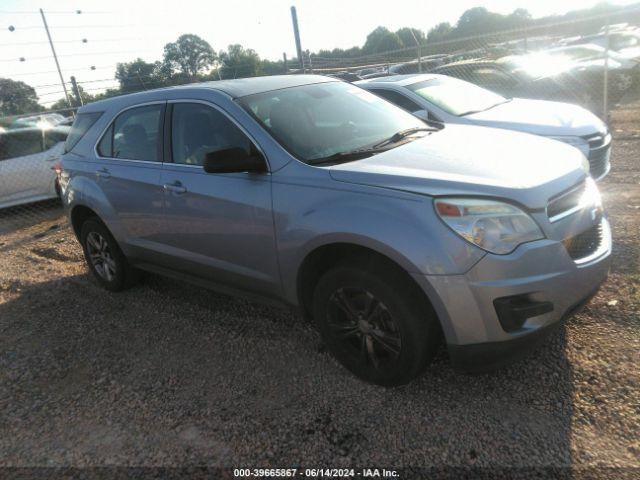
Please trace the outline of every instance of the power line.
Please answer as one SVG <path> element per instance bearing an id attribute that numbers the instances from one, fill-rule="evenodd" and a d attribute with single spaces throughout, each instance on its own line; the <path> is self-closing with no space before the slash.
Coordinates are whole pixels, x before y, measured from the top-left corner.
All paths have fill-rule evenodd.
<path id="1" fill-rule="evenodd" d="M 69 54 L 63 54 L 57 56 L 59 57 L 76 57 L 81 56 L 104 55 L 123 55 L 131 52 L 129 51 L 110 51 L 88 52 Z M 19 61 L 21 62 L 31 60 L 38 60 L 49 59 L 51 56 L 40 56 L 36 57 L 28 57 L 10 58 L 0 59 L 0 62 L 4 62 Z M 150 48 L 148 49 L 137 50 L 141 52 L 158 51 L 154 48 Z M 26 60 L 21 60 L 23 58 Z"/>
<path id="2" fill-rule="evenodd" d="M 59 15 L 73 15 L 80 14 L 84 15 L 103 14 L 113 14 L 117 12 L 111 11 L 93 11 L 75 10 L 73 11 L 47 11 L 46 14 Z M 36 11 L 8 11 L 4 10 L 0 12 L 0 14 L 15 15 L 21 15 L 32 14 L 37 15 L 40 13 Z"/>
<path id="3" fill-rule="evenodd" d="M 70 67 L 67 69 L 74 71 L 82 71 L 87 70 L 94 71 L 108 69 L 113 68 L 117 66 L 117 64 L 113 64 L 111 65 L 102 66 L 98 67 L 94 66 L 80 67 Z M 37 75 L 51 73 L 56 73 L 58 70 L 47 70 L 49 71 L 27 72 L 10 75 L 13 77 L 22 76 Z"/>
<path id="4" fill-rule="evenodd" d="M 56 43 L 65 43 L 69 44 L 76 43 L 91 44 L 98 43 L 121 42 L 125 41 L 142 40 L 147 40 L 152 36 L 138 36 L 136 37 L 125 37 L 115 38 L 99 39 L 87 38 L 68 40 L 56 40 Z M 28 42 L 24 42 L 8 43 L 0 44 L 0 48 L 5 47 L 25 46 L 36 45 L 41 45 L 49 43 L 45 41 L 30 41 Z"/>
<path id="5" fill-rule="evenodd" d="M 120 25 L 52 25 L 50 29 L 80 29 L 78 28 L 87 29 L 108 29 L 112 28 L 116 29 L 121 28 L 140 28 L 140 24 L 124 24 Z M 37 25 L 29 25 L 20 27 L 15 25 L 15 31 L 24 30 L 30 30 L 43 29 L 44 27 Z M 146 27 L 169 27 L 169 24 L 145 24 Z"/>

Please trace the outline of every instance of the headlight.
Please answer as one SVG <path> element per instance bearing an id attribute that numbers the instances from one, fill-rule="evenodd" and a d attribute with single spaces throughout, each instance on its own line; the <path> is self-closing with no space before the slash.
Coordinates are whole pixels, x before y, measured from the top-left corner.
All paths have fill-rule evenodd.
<path id="1" fill-rule="evenodd" d="M 576 148 L 587 157 L 589 154 L 589 146 L 588 142 L 584 139 L 580 137 L 576 136 L 556 136 L 558 137 L 551 136 L 547 137 L 547 138 L 562 142 L 566 144 L 570 145 Z"/>
<path id="2" fill-rule="evenodd" d="M 483 249 L 496 254 L 509 254 L 520 244 L 531 241 L 544 238 L 542 231 L 529 215 L 513 205 L 501 202 L 488 200 L 467 198 L 443 198 L 434 200 L 435 209 L 440 218 L 455 232 L 466 240 Z"/>
<path id="3" fill-rule="evenodd" d="M 585 181 L 585 187 L 584 192 L 581 198 L 580 197 L 579 205 L 583 208 L 587 206 L 594 206 L 602 209 L 602 202 L 601 195 L 594 179 L 589 176 Z"/>

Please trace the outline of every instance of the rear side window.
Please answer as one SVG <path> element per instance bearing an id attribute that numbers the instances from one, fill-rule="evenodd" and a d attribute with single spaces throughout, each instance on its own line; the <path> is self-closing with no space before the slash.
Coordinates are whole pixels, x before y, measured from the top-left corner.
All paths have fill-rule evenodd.
<path id="1" fill-rule="evenodd" d="M 422 107 L 413 101 L 402 94 L 391 90 L 383 89 L 370 90 L 377 95 L 385 99 L 409 112 L 414 112 L 418 111 L 422 109 Z"/>
<path id="2" fill-rule="evenodd" d="M 103 157 L 113 157 L 113 123 L 105 133 L 99 143 L 97 149 L 99 155 Z"/>
<path id="3" fill-rule="evenodd" d="M 91 113 L 81 113 L 77 115 L 65 143 L 65 153 L 71 151 L 75 146 L 100 117 L 103 112 L 93 112 Z"/>
<path id="4" fill-rule="evenodd" d="M 104 134 L 97 146 L 98 153 L 103 157 L 118 158 L 131 160 L 154 161 L 160 161 L 162 126 L 164 104 L 157 104 L 138 107 L 129 109 L 120 114 Z"/>

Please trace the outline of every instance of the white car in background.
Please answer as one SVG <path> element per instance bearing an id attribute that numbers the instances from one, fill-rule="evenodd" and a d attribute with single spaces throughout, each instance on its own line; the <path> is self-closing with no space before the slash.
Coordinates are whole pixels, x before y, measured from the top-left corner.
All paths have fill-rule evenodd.
<path id="1" fill-rule="evenodd" d="M 0 132 L 0 209 L 22 204 L 55 198 L 59 195 L 59 188 L 54 167 L 59 160 L 64 150 L 64 143 L 71 127 L 60 126 L 49 128 L 17 128 Z"/>
<path id="2" fill-rule="evenodd" d="M 359 81 L 354 84 L 375 94 L 427 121 L 475 125 L 513 130 L 547 137 L 569 144 L 580 150 L 588 160 L 591 176 L 598 181 L 610 171 L 611 137 L 607 125 L 594 114 L 579 106 L 560 102 L 517 98 L 507 98 L 468 82 L 443 75 L 423 74 L 419 75 L 398 75 Z"/>

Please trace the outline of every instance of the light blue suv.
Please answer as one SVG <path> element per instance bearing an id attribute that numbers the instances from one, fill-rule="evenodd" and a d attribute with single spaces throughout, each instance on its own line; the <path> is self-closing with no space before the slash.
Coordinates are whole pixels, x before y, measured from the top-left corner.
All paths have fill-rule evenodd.
<path id="1" fill-rule="evenodd" d="M 585 174 L 581 152 L 567 145 L 527 134 L 474 126 L 430 126 L 401 109 L 354 85 L 318 76 L 279 76 L 214 82 L 145 92 L 97 102 L 81 108 L 68 139 L 60 179 L 64 202 L 90 268 L 100 285 L 115 291 L 133 285 L 142 269 L 220 290 L 295 306 L 316 323 L 328 348 L 348 369 L 367 381 L 387 385 L 403 384 L 416 377 L 429 364 L 443 336 L 454 364 L 464 369 L 488 368 L 517 353 L 581 304 L 606 278 L 612 241 L 595 183 Z"/>

